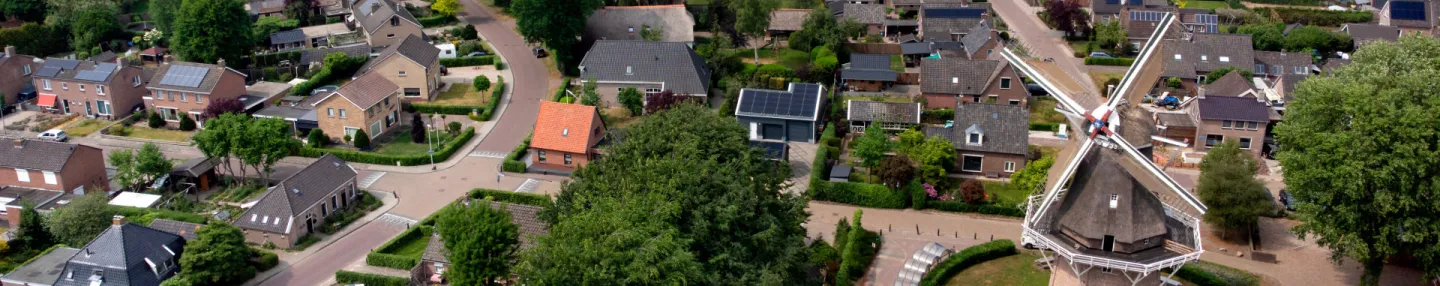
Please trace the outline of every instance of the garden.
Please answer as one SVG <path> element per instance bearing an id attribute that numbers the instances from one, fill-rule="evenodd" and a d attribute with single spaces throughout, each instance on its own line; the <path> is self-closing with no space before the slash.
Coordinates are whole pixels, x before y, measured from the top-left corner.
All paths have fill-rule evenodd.
<path id="1" fill-rule="evenodd" d="M 88 118 L 77 118 L 64 125 L 63 129 L 68 136 L 73 137 L 83 137 L 96 132 L 105 127 L 113 123 L 113 122 L 100 119 Z"/>
<path id="2" fill-rule="evenodd" d="M 474 136 L 475 127 L 465 127 L 459 122 L 446 120 L 446 115 L 430 115 L 430 121 L 442 126 L 429 130 L 419 114 L 415 112 L 409 125 L 396 125 L 397 130 L 371 140 L 362 130 L 355 133 L 354 139 L 347 138 L 347 145 L 338 144 L 332 145 L 327 136 L 318 129 L 312 130 L 307 137 L 308 144 L 300 148 L 297 155 L 317 158 L 326 154 L 332 154 L 348 162 L 373 164 L 411 166 L 428 164 L 446 160 L 461 148 Z M 433 146 L 433 156 L 430 154 Z"/>
<path id="3" fill-rule="evenodd" d="M 157 111 L 142 110 L 105 129 L 99 130 L 104 135 L 128 137 L 142 139 L 176 142 L 188 142 L 195 133 L 198 123 L 189 116 L 181 114 L 179 123 L 172 129 Z M 143 120 L 145 124 L 136 124 Z"/>
<path id="4" fill-rule="evenodd" d="M 412 268 L 418 263 L 426 248 L 434 231 L 434 227 L 439 214 L 448 213 L 443 209 L 436 212 L 375 249 L 366 256 L 366 264 L 376 266 L 407 270 Z M 474 189 L 465 196 L 470 199 L 486 199 L 501 202 L 545 207 L 553 203 L 549 197 L 541 195 L 484 189 Z M 451 208 L 454 204 L 446 205 L 446 209 Z"/>
<path id="5" fill-rule="evenodd" d="M 36 113 L 34 116 L 19 120 L 9 121 L 7 120 L 5 128 L 8 130 L 20 131 L 41 132 L 58 127 L 74 119 L 79 117 L 80 114 L 62 115 L 47 113 Z"/>
<path id="6" fill-rule="evenodd" d="M 495 111 L 498 107 L 504 92 L 505 82 L 503 77 L 497 75 L 493 83 L 488 76 L 480 75 L 472 79 L 471 83 L 452 83 L 449 88 L 438 95 L 434 101 L 409 103 L 403 105 L 407 112 L 412 112 L 430 114 L 453 115 L 467 116 L 473 121 L 489 121 L 493 116 Z"/>

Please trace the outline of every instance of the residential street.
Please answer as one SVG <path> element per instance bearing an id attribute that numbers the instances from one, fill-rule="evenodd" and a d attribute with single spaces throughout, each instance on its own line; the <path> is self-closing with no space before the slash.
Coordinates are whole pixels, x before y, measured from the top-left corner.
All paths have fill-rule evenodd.
<path id="1" fill-rule="evenodd" d="M 459 15 L 463 21 L 475 26 L 483 39 L 489 43 L 512 71 L 514 78 L 505 78 L 512 92 L 506 103 L 505 113 L 497 120 L 496 127 L 477 150 L 488 152 L 508 152 L 521 143 L 533 128 L 539 107 L 539 102 L 548 96 L 549 87 L 559 83 L 549 83 L 547 67 L 543 61 L 553 61 L 553 57 L 535 58 L 532 54 L 532 46 L 526 43 L 522 37 L 515 32 L 513 22 L 498 18 L 489 10 L 474 0 L 463 0 L 465 10 Z"/>
<path id="2" fill-rule="evenodd" d="M 1041 59 L 1048 58 L 1053 58 L 1057 66 L 1072 79 L 1092 94 L 1098 94 L 1097 90 L 1087 73 L 1088 69 L 1083 63 L 1083 59 L 1075 58 L 1062 38 L 1060 32 L 1050 30 L 1035 14 L 1040 8 L 1031 7 L 1022 0 L 1001 0 L 991 2 L 994 10 L 1003 20 L 1015 36 L 1021 40 L 1030 52 L 1030 56 Z"/>

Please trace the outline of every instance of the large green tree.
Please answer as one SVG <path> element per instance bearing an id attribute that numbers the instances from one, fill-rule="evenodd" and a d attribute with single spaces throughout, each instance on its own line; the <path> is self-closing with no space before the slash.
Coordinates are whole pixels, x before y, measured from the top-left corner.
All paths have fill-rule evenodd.
<path id="1" fill-rule="evenodd" d="M 1130 44 L 1127 38 L 1127 30 L 1121 25 L 1120 21 L 1102 21 L 1094 25 L 1095 37 L 1095 43 L 1102 48 L 1120 56 L 1120 52 L 1125 50 L 1123 45 L 1128 45 Z"/>
<path id="2" fill-rule="evenodd" d="M 871 170 L 870 174 L 875 175 L 874 168 L 880 165 L 882 159 L 886 158 L 886 153 L 894 150 L 894 145 L 889 140 L 885 132 L 876 123 L 867 127 L 863 135 L 855 139 L 853 155 L 861 159 L 861 166 L 865 166 Z"/>
<path id="3" fill-rule="evenodd" d="M 490 201 L 480 200 L 468 205 L 456 204 L 443 210 L 436 221 L 436 229 L 441 237 L 448 252 L 447 256 L 453 271 L 448 271 L 447 275 L 454 285 L 492 285 L 495 279 L 506 277 L 510 274 L 510 267 L 519 244 L 518 226 L 512 223 L 509 212 L 492 208 Z"/>
<path id="4" fill-rule="evenodd" d="M 149 12 L 151 17 L 151 21 L 154 23 L 156 28 L 166 34 L 174 34 L 174 25 L 176 17 L 179 12 L 184 1 L 182 0 L 149 0 Z"/>
<path id="5" fill-rule="evenodd" d="M 146 143 L 138 150 L 124 149 L 112 151 L 107 158 L 107 162 L 116 169 L 116 173 L 112 179 L 118 183 L 121 187 L 136 190 L 143 188 L 142 184 L 149 182 L 172 171 L 173 163 L 168 160 L 154 143 Z"/>
<path id="6" fill-rule="evenodd" d="M 257 19 L 252 26 L 250 34 L 251 38 L 256 45 L 263 46 L 269 44 L 269 36 L 277 32 L 294 29 L 300 26 L 301 22 L 295 19 L 283 19 L 279 17 L 269 16 L 264 16 Z"/>
<path id="7" fill-rule="evenodd" d="M 112 219 L 116 211 L 108 204 L 109 198 L 102 192 L 96 191 L 71 200 L 65 207 L 53 210 L 46 220 L 46 226 L 59 242 L 69 245 L 84 245 L 113 224 Z"/>
<path id="8" fill-rule="evenodd" d="M 16 230 L 14 239 L 10 242 L 12 247 L 32 249 L 42 249 L 55 243 L 54 237 L 45 227 L 42 216 L 34 208 L 33 204 L 25 203 L 21 211 L 20 218 L 20 222 Z"/>
<path id="9" fill-rule="evenodd" d="M 840 47 L 851 37 L 864 32 L 864 27 L 857 22 L 850 18 L 836 19 L 827 7 L 820 6 L 806 16 L 802 23 L 802 29 L 791 34 L 788 40 L 790 47 L 797 50 L 808 51 L 820 46 Z"/>
<path id="10" fill-rule="evenodd" d="M 323 24 L 325 20 L 323 15 L 317 15 L 314 11 L 315 9 L 313 1 L 309 0 L 292 0 L 287 2 L 285 10 L 283 12 L 287 19 L 295 20 L 302 26 L 307 26 L 319 24 Z"/>
<path id="11" fill-rule="evenodd" d="M 41 21 L 45 18 L 46 3 L 42 0 L 0 0 L 0 13 L 6 17 L 15 18 L 28 22 L 36 22 Z"/>
<path id="12" fill-rule="evenodd" d="M 779 2 L 772 0 L 726 0 L 725 4 L 728 9 L 735 13 L 736 22 L 734 27 L 738 32 L 751 38 L 749 42 L 753 49 L 755 62 L 759 63 L 759 57 L 758 50 L 762 45 L 772 12 L 779 7 Z"/>
<path id="13" fill-rule="evenodd" d="M 1226 233 L 1244 233 L 1257 223 L 1259 215 L 1274 211 L 1270 197 L 1265 195 L 1264 186 L 1255 176 L 1259 168 L 1258 163 L 1251 152 L 1240 149 L 1237 141 L 1229 140 L 1212 149 L 1206 156 L 1200 165 L 1201 172 L 1196 189 L 1196 193 L 1209 209 L 1205 214 L 1205 220 Z"/>
<path id="14" fill-rule="evenodd" d="M 88 53 L 102 43 L 121 31 L 121 27 L 117 19 L 119 10 L 113 5 L 96 5 L 87 5 L 72 15 L 67 16 L 71 34 L 71 48 L 77 51 Z"/>
<path id="15" fill-rule="evenodd" d="M 231 160 L 237 160 L 241 162 L 238 175 L 243 176 L 250 171 L 255 171 L 263 181 L 268 181 L 268 177 L 278 160 L 288 155 L 300 145 L 299 141 L 293 138 L 288 123 L 278 119 L 271 118 L 257 119 L 242 114 L 226 113 L 218 117 L 207 120 L 204 129 L 191 138 L 193 143 L 208 158 L 221 158 L 230 174 L 236 174 L 228 165 Z"/>
<path id="16" fill-rule="evenodd" d="M 1413 255 L 1430 278 L 1440 277 L 1440 225 L 1435 218 L 1440 216 L 1440 201 L 1434 198 L 1440 188 L 1440 141 L 1440 97 L 1435 96 L 1436 78 L 1440 78 L 1440 38 L 1407 36 L 1394 43 L 1373 43 L 1362 46 L 1352 57 L 1353 63 L 1334 72 L 1331 76 L 1314 77 L 1298 84 L 1293 100 L 1287 107 L 1286 119 L 1276 127 L 1275 134 L 1281 148 L 1278 158 L 1283 167 L 1285 184 L 1300 204 L 1297 215 L 1301 223 L 1293 229 L 1303 237 L 1312 236 L 1315 242 L 1332 250 L 1332 259 L 1338 262 L 1344 257 L 1352 258 L 1364 266 L 1361 285 L 1377 285 L 1387 257 L 1402 253 Z"/>
<path id="17" fill-rule="evenodd" d="M 213 222 L 196 230 L 196 239 L 187 242 L 184 254 L 180 260 L 182 272 L 187 280 L 197 285 L 238 285 L 251 278 L 255 275 L 255 269 L 247 261 L 254 251 L 245 245 L 244 234 L 240 229 L 223 222 Z"/>
<path id="18" fill-rule="evenodd" d="M 251 20 L 241 1 L 225 0 L 185 0 L 174 19 L 171 49 L 175 51 L 182 60 L 194 62 L 213 63 L 221 59 L 229 59 L 230 63 L 236 63 L 247 54 L 253 42 L 244 39 L 251 39 Z"/>
<path id="19" fill-rule="evenodd" d="M 555 56 L 563 63 L 570 65 L 575 64 L 575 55 L 571 52 L 578 42 L 578 38 L 583 32 L 588 18 L 591 13 L 603 5 L 602 1 L 598 0 L 515 0 L 506 11 L 517 18 L 517 29 L 527 42 L 539 42 L 555 51 Z"/>
<path id="20" fill-rule="evenodd" d="M 545 211 L 544 218 L 553 222 L 550 235 L 539 240 L 539 245 L 525 254 L 519 272 L 528 285 L 579 285 L 599 283 L 672 284 L 792 285 L 805 278 L 803 270 L 809 265 L 803 223 L 807 217 L 804 198 L 784 192 L 782 184 L 790 172 L 767 160 L 761 150 L 749 146 L 746 130 L 732 119 L 721 117 L 706 107 L 684 104 L 653 114 L 624 131 L 625 141 L 608 149 L 607 156 L 575 171 L 572 182 L 563 187 L 554 207 Z"/>

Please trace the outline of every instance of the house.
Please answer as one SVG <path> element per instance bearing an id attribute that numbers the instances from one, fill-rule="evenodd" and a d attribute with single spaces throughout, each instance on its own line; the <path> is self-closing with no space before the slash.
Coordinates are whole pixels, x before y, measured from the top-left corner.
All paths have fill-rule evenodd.
<path id="1" fill-rule="evenodd" d="M 1154 113 L 1154 119 L 1156 123 L 1156 134 L 1173 140 L 1188 143 L 1195 142 L 1195 136 L 1197 132 L 1197 126 L 1192 117 L 1182 111 L 1180 112 L 1158 112 Z"/>
<path id="2" fill-rule="evenodd" d="M 519 234 L 520 250 L 526 250 L 532 248 L 537 244 L 535 240 L 539 237 L 548 235 L 548 225 L 539 219 L 540 207 L 529 205 L 490 201 L 468 200 L 465 206 L 469 208 L 471 204 L 484 204 L 491 208 L 508 212 L 511 223 L 518 226 Z M 418 264 L 411 269 L 411 279 L 412 285 L 433 285 L 446 283 L 443 274 L 448 267 L 449 262 L 447 256 L 449 251 L 444 247 L 443 241 L 437 229 L 431 236 Z"/>
<path id="3" fill-rule="evenodd" d="M 1311 69 L 1311 55 L 1301 52 L 1292 52 L 1254 51 L 1254 75 L 1259 76 L 1277 77 L 1291 74 L 1296 75 L 1309 76 Z"/>
<path id="4" fill-rule="evenodd" d="M 1164 66 L 1162 76 L 1180 78 L 1185 89 L 1193 90 L 1198 82 L 1203 84 L 1208 73 L 1225 67 L 1232 67 L 1236 70 L 1253 71 L 1255 64 L 1255 56 L 1250 35 L 1242 34 L 1216 34 L 1196 33 L 1180 39 L 1165 39 L 1164 50 L 1161 54 Z"/>
<path id="5" fill-rule="evenodd" d="M 376 57 L 368 61 L 360 68 L 358 73 L 378 73 L 403 90 L 402 99 L 407 102 L 424 101 L 430 101 L 436 96 L 441 85 L 440 78 L 439 49 L 427 43 L 418 36 L 411 35 L 397 44 L 389 46 Z"/>
<path id="6" fill-rule="evenodd" d="M 318 127 L 335 142 L 352 142 L 356 133 L 361 130 L 372 139 L 379 136 L 399 122 L 399 110 L 401 105 L 400 87 L 388 80 L 378 72 L 367 73 L 340 87 L 334 92 L 325 95 L 314 104 L 314 111 Z"/>
<path id="7" fill-rule="evenodd" d="M 21 213 L 26 204 L 30 205 L 39 212 L 43 214 L 68 203 L 75 195 L 57 191 L 11 186 L 0 186 L 0 206 L 0 214 L 4 214 L 4 219 L 0 221 L 0 228 L 15 229 L 19 227 L 21 220 Z"/>
<path id="8" fill-rule="evenodd" d="M 257 81 L 250 85 L 246 86 L 246 94 L 240 97 L 240 101 L 245 107 L 245 113 L 251 113 L 257 111 L 268 103 L 273 103 L 289 94 L 294 86 L 287 83 L 261 81 Z"/>
<path id="9" fill-rule="evenodd" d="M 1218 15 L 1210 13 L 1208 9 L 1197 9 L 1147 5 L 1143 7 L 1127 6 L 1123 8 L 1121 15 L 1127 15 L 1118 19 L 1127 32 L 1127 39 L 1137 52 L 1149 39 L 1156 30 L 1167 12 L 1172 14 L 1186 33 L 1219 33 L 1219 24 Z"/>
<path id="10" fill-rule="evenodd" d="M 378 47 L 385 47 L 396 44 L 411 36 L 424 37 L 422 26 L 412 14 L 399 3 L 394 3 L 387 0 L 359 0 L 352 6 L 354 23 L 365 36 L 368 45 Z"/>
<path id="11" fill-rule="evenodd" d="M 1405 33 L 1419 33 L 1430 35 L 1436 25 L 1440 23 L 1440 4 L 1433 0 L 1393 0 L 1385 3 L 1378 15 L 1378 25 L 1395 27 L 1400 29 Z"/>
<path id="12" fill-rule="evenodd" d="M 925 129 L 926 136 L 940 136 L 949 140 L 957 150 L 955 167 L 960 173 L 982 175 L 989 177 L 1008 177 L 1013 173 L 1023 168 L 1029 155 L 1028 142 L 1028 128 L 1029 112 L 1027 108 L 1018 105 L 998 104 L 961 104 L 956 107 L 954 121 L 952 127 L 929 127 Z"/>
<path id="13" fill-rule="evenodd" d="M 1029 100 L 1029 93 L 1020 82 L 1018 73 L 1006 61 L 990 60 L 972 60 L 956 58 L 927 58 L 922 61 L 921 91 L 925 98 L 927 109 L 953 108 L 960 102 L 975 103 L 986 102 L 1026 106 Z"/>
<path id="14" fill-rule="evenodd" d="M 97 62 L 57 59 L 51 58 L 33 74 L 34 87 L 38 87 L 38 96 L 37 105 L 62 114 L 82 114 L 86 116 L 110 119 L 119 119 L 130 115 L 133 110 L 142 105 L 146 91 L 143 81 L 141 83 L 142 71 L 139 67 L 125 66 L 118 62 Z"/>
<path id="15" fill-rule="evenodd" d="M 988 19 L 988 9 L 969 7 L 965 8 L 945 7 L 927 7 L 922 9 L 919 27 L 923 40 L 931 42 L 958 42 L 976 26 L 980 24 L 983 20 Z"/>
<path id="16" fill-rule="evenodd" d="M 905 130 L 920 124 L 922 111 L 920 103 L 885 102 L 857 100 L 848 100 L 846 118 L 850 125 L 850 132 L 857 133 L 864 133 L 866 128 L 872 125 L 879 125 L 879 128 L 886 130 Z"/>
<path id="17" fill-rule="evenodd" d="M 1252 97 L 1224 96 L 1220 95 L 1206 95 L 1202 93 L 1184 106 L 1187 113 L 1192 117 L 1192 121 L 1197 123 L 1195 136 L 1196 140 L 1203 140 L 1203 144 L 1196 144 L 1195 149 L 1199 151 L 1206 151 L 1226 140 L 1237 140 L 1241 149 L 1249 151 L 1259 155 L 1262 149 L 1259 143 L 1263 141 L 1270 119 L 1271 110 L 1263 100 Z"/>
<path id="18" fill-rule="evenodd" d="M 245 2 L 245 7 L 248 13 L 253 17 L 278 17 L 284 19 L 285 17 L 284 12 L 287 1 L 281 0 L 249 0 Z"/>
<path id="19" fill-rule="evenodd" d="M 39 254 L 0 278 L 0 285 L 9 286 L 46 286 L 55 285 L 65 268 L 67 260 L 76 255 L 81 249 L 66 247 L 55 247 Z"/>
<path id="20" fill-rule="evenodd" d="M 225 99 L 237 99 L 246 94 L 245 81 L 246 75 L 225 65 L 225 60 L 221 59 L 215 64 L 208 64 L 189 62 L 167 62 L 159 66 L 147 87 L 150 91 L 145 100 L 146 105 L 160 114 L 163 120 L 177 125 L 182 116 L 190 116 L 198 123 L 202 121 L 201 115 L 210 102 Z"/>
<path id="21" fill-rule="evenodd" d="M 27 90 L 33 91 L 34 87 L 31 78 L 35 71 L 40 65 L 35 63 L 36 58 L 31 56 L 17 54 L 15 46 L 4 46 L 4 53 L 0 55 L 0 95 L 4 95 L 0 100 L 7 105 L 12 105 L 21 101 L 20 92 Z"/>
<path id="22" fill-rule="evenodd" d="M 853 91 L 876 92 L 885 90 L 894 84 L 898 77 L 898 73 L 891 69 L 891 55 L 881 54 L 870 54 L 856 53 L 851 55 L 849 63 L 845 64 L 841 71 L 841 79 L 848 90 Z"/>
<path id="23" fill-rule="evenodd" d="M 125 221 L 123 216 L 114 216 L 112 225 L 85 246 L 81 248 L 66 262 L 63 270 L 53 285 L 58 286 L 94 286 L 98 285 L 157 286 L 180 271 L 179 261 L 185 249 L 186 241 L 180 236 Z"/>
<path id="24" fill-rule="evenodd" d="M 269 36 L 272 51 L 287 51 L 299 49 L 306 49 L 326 47 L 330 45 L 330 36 L 353 32 L 343 23 L 335 23 L 331 24 L 302 27 L 298 29 L 277 32 Z"/>
<path id="25" fill-rule="evenodd" d="M 886 7 L 882 4 L 845 4 L 841 13 L 841 17 L 855 21 L 865 27 L 866 34 L 874 35 L 885 34 Z"/>
<path id="26" fill-rule="evenodd" d="M 1346 24 L 1340 28 L 1340 32 L 1344 33 L 1350 36 L 1356 47 L 1374 41 L 1384 41 L 1393 42 L 1397 41 L 1401 33 L 1401 29 L 1396 27 L 1371 24 Z"/>
<path id="27" fill-rule="evenodd" d="M 657 41 L 691 43 L 695 42 L 694 31 L 695 21 L 683 5 L 652 5 L 648 6 L 607 6 L 594 12 L 587 18 L 584 36 L 588 40 L 647 40 L 643 35 L 648 32 L 658 35 Z"/>
<path id="28" fill-rule="evenodd" d="M 596 147 L 605 136 L 606 126 L 595 107 L 546 101 L 541 101 L 530 145 L 531 168 L 562 173 L 567 173 L 584 166 L 590 161 L 598 159 Z"/>
<path id="29" fill-rule="evenodd" d="M 177 235 L 181 237 L 188 242 L 197 238 L 197 230 L 205 225 L 167 219 L 159 219 L 157 218 L 152 221 L 149 226 L 150 228 Z"/>
<path id="30" fill-rule="evenodd" d="M 625 88 L 634 88 L 643 93 L 647 94 L 670 90 L 676 95 L 706 98 L 710 87 L 711 72 L 701 57 L 690 47 L 684 43 L 666 42 L 601 40 L 596 42 L 586 54 L 579 66 L 581 80 L 595 80 L 598 86 L 597 91 L 608 106 L 622 106 L 618 100 L 618 93 Z"/>
<path id="31" fill-rule="evenodd" d="M 296 173 L 269 188 L 254 205 L 239 216 L 232 224 L 244 230 L 246 242 L 264 245 L 270 244 L 282 248 L 290 248 L 306 236 L 319 230 L 331 215 L 355 204 L 358 194 L 356 182 L 356 171 L 346 162 L 328 153 Z"/>
<path id="32" fill-rule="evenodd" d="M 105 160 L 100 149 L 89 146 L 77 144 L 26 139 L 14 139 L 0 146 L 0 186 L 11 186 L 70 193 L 81 195 L 94 190 L 110 191 L 105 166 Z"/>
<path id="33" fill-rule="evenodd" d="M 1089 4 L 1092 16 L 1096 23 L 1102 23 L 1115 20 L 1125 21 L 1123 15 L 1127 15 L 1130 9 L 1161 10 L 1171 8 L 1169 2 L 1164 0 L 1094 0 Z"/>
<path id="34" fill-rule="evenodd" d="M 797 9 L 783 8 L 772 11 L 769 26 L 766 31 L 766 35 L 772 39 L 787 42 L 790 34 L 801 29 L 804 20 L 812 10 L 810 9 Z"/>
<path id="35" fill-rule="evenodd" d="M 973 27 L 971 31 L 961 38 L 960 43 L 966 57 L 973 60 L 992 59 L 1000 59 L 999 54 L 995 53 L 995 49 L 1000 44 L 995 40 L 999 38 L 998 33 L 992 29 L 988 21 L 982 21 Z"/>
<path id="36" fill-rule="evenodd" d="M 802 142 L 815 143 L 817 134 L 823 126 L 822 112 L 827 94 L 824 86 L 817 84 L 791 82 L 786 90 L 777 90 L 746 88 L 742 89 L 737 99 L 735 118 L 749 130 L 749 138 L 753 141 Z"/>

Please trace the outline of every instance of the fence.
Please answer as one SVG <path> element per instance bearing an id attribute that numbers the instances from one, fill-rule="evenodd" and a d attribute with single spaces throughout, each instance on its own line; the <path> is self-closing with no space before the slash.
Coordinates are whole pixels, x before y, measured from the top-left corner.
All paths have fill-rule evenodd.
<path id="1" fill-rule="evenodd" d="M 920 73 L 899 73 L 895 84 L 906 85 L 915 85 L 920 84 Z"/>
<path id="2" fill-rule="evenodd" d="M 900 44 L 876 43 L 846 43 L 847 47 L 854 53 L 883 54 L 901 54 L 902 52 Z"/>

